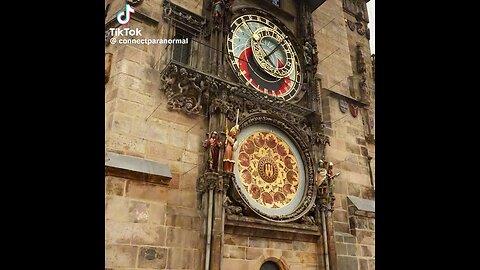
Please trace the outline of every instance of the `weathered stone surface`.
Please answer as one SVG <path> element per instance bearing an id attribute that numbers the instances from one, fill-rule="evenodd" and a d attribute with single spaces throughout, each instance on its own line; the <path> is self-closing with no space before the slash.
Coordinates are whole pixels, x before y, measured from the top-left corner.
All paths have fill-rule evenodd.
<path id="1" fill-rule="evenodd" d="M 367 157 L 368 155 L 368 151 L 366 147 L 362 147 L 360 148 L 361 150 L 361 155 Z"/>
<path id="2" fill-rule="evenodd" d="M 116 268 L 134 268 L 136 260 L 138 248 L 137 246 L 124 245 L 106 244 L 105 261 L 105 267 Z"/>
<path id="3" fill-rule="evenodd" d="M 232 259 L 228 258 L 223 260 L 223 269 L 236 270 L 241 270 L 252 269 L 256 269 L 254 268 L 256 265 L 256 261 L 252 261 L 239 259 Z"/>
<path id="4" fill-rule="evenodd" d="M 249 260 L 255 260 L 262 256 L 263 254 L 263 249 L 261 248 L 246 248 L 246 259 Z"/>
<path id="5" fill-rule="evenodd" d="M 344 236 L 345 243 L 356 243 L 356 239 L 355 236 L 351 235 L 349 236 Z"/>
<path id="6" fill-rule="evenodd" d="M 182 229 L 186 229 L 193 230 L 198 229 L 198 225 L 199 225 L 201 221 L 199 217 L 195 217 L 178 215 L 168 215 L 166 225 L 169 226 L 181 227 Z"/>
<path id="7" fill-rule="evenodd" d="M 347 253 L 347 249 L 346 244 L 342 243 L 338 243 L 338 242 L 336 243 L 337 255 L 348 255 Z"/>
<path id="8" fill-rule="evenodd" d="M 336 243 L 343 243 L 344 241 L 344 239 L 342 235 L 335 235 L 335 239 Z"/>
<path id="9" fill-rule="evenodd" d="M 359 270 L 369 270 L 368 267 L 368 260 L 364 259 L 359 259 Z"/>
<path id="10" fill-rule="evenodd" d="M 368 221 L 368 228 L 369 230 L 373 230 L 374 232 L 375 228 L 375 219 L 369 218 Z"/>
<path id="11" fill-rule="evenodd" d="M 145 154 L 145 144 L 143 140 L 135 137 L 127 136 L 129 135 L 118 134 L 111 131 L 107 137 L 106 146 L 107 150 L 114 150 L 119 151 L 124 154 L 143 158 Z"/>
<path id="12" fill-rule="evenodd" d="M 168 251 L 167 269 L 193 269 L 195 266 L 192 264 L 195 262 L 194 255 L 195 254 L 193 249 L 175 248 L 169 248 Z"/>
<path id="13" fill-rule="evenodd" d="M 198 164 L 200 160 L 200 155 L 198 152 L 194 152 L 186 151 L 184 150 L 182 153 L 181 161 L 188 163 L 194 164 Z"/>
<path id="14" fill-rule="evenodd" d="M 270 240 L 268 244 L 269 249 L 270 248 L 277 249 L 288 250 L 295 249 L 295 246 L 297 246 L 297 250 L 300 245 L 301 245 L 300 243 L 304 244 L 303 243 L 304 242 L 293 243 L 292 245 L 292 241 L 288 241 L 274 240 Z M 306 248 L 305 244 L 303 247 Z M 297 242 L 295 241 L 293 241 L 293 242 Z"/>
<path id="15" fill-rule="evenodd" d="M 105 177 L 106 183 L 106 195 L 112 195 L 123 196 L 124 194 L 125 184 L 126 180 L 124 179 L 119 178 L 111 176 L 107 176 Z"/>
<path id="16" fill-rule="evenodd" d="M 134 224 L 132 240 L 132 244 L 139 245 L 164 246 L 165 246 L 166 231 L 166 227 L 152 224 L 136 223 L 138 224 Z"/>
<path id="17" fill-rule="evenodd" d="M 337 210 L 333 212 L 334 220 L 340 222 L 344 222 L 344 223 L 348 222 L 347 216 L 347 212 L 342 210 Z"/>
<path id="18" fill-rule="evenodd" d="M 150 206 L 150 222 L 154 224 L 160 225 L 164 225 L 165 224 L 165 220 L 166 206 L 164 203 L 151 203 Z"/>
<path id="19" fill-rule="evenodd" d="M 337 261 L 338 265 L 338 269 L 345 270 L 358 270 L 358 259 L 354 257 L 340 256 L 338 256 Z"/>
<path id="20" fill-rule="evenodd" d="M 282 250 L 276 249 L 271 249 L 267 248 L 269 249 L 263 249 L 264 253 L 263 253 L 266 258 L 272 257 L 273 258 L 280 258 L 282 256 L 283 252 Z M 302 255 L 302 259 L 304 259 L 306 255 Z"/>
<path id="21" fill-rule="evenodd" d="M 130 200 L 129 205 L 129 220 L 135 223 L 144 223 L 148 222 L 150 214 L 149 213 L 150 204 L 138 201 L 136 201 Z"/>
<path id="22" fill-rule="evenodd" d="M 348 223 L 334 222 L 334 227 L 336 232 L 341 232 L 348 233 L 350 232 L 350 228 Z"/>
<path id="23" fill-rule="evenodd" d="M 159 269 L 165 269 L 166 265 L 167 257 L 167 249 L 163 248 L 144 247 L 140 247 L 138 259 L 138 268 Z"/>
<path id="24" fill-rule="evenodd" d="M 351 195 L 359 197 L 360 195 L 360 185 L 359 185 L 352 183 L 348 183 L 348 194 Z"/>
<path id="25" fill-rule="evenodd" d="M 318 269 L 316 265 L 297 264 L 291 264 L 291 268 L 288 269 L 293 270 L 316 270 Z"/>
<path id="26" fill-rule="evenodd" d="M 249 237 L 248 247 L 252 247 L 267 248 L 269 240 L 264 238 L 259 238 Z"/>
<path id="27" fill-rule="evenodd" d="M 319 256 L 315 253 L 307 253 L 309 252 L 302 254 L 301 258 L 301 262 L 307 264 L 316 264 L 317 262 L 317 256 Z"/>
<path id="28" fill-rule="evenodd" d="M 357 253 L 357 249 L 356 245 L 352 244 L 346 244 L 347 251 L 347 255 L 354 256 L 358 255 L 355 253 Z"/>
<path id="29" fill-rule="evenodd" d="M 224 237 L 224 243 L 229 245 L 242 246 L 247 246 L 248 244 L 248 237 L 239 235 L 225 234 Z"/>
<path id="30" fill-rule="evenodd" d="M 107 220 L 124 221 L 129 221 L 129 215 L 128 206 L 129 202 L 128 198 L 115 196 L 108 196 L 106 197 L 105 208 L 105 216 Z"/>
<path id="31" fill-rule="evenodd" d="M 167 227 L 167 234 L 166 245 L 170 247 L 178 247 L 198 249 L 201 248 L 202 239 L 201 238 L 201 233 L 198 231 L 193 231 L 189 229 L 185 229 L 174 227 Z"/>
<path id="32" fill-rule="evenodd" d="M 192 191 L 180 190 L 170 190 L 168 193 L 168 198 L 167 202 L 169 205 L 173 205 L 191 208 L 195 208 L 196 206 L 196 192 Z"/>
<path id="33" fill-rule="evenodd" d="M 181 175 L 181 179 L 179 185 L 179 189 L 183 190 L 196 191 L 196 180 L 199 176 L 198 171 L 194 169 L 187 173 Z"/>
<path id="34" fill-rule="evenodd" d="M 168 186 L 170 189 L 178 189 L 180 186 L 180 181 L 181 175 L 178 173 L 172 173 L 172 178 L 169 183 Z"/>
<path id="35" fill-rule="evenodd" d="M 133 225 L 132 223 L 124 222 L 120 222 L 108 220 L 106 220 L 105 223 L 105 241 L 110 244 L 129 244 L 131 241 L 132 236 L 133 232 Z"/>
<path id="36" fill-rule="evenodd" d="M 126 196 L 140 200 L 150 201 L 157 202 L 163 202 L 163 203 L 167 202 L 168 196 L 168 188 L 166 187 L 148 183 L 133 181 L 128 181 L 126 189 Z"/>
<path id="37" fill-rule="evenodd" d="M 358 243 L 366 245 L 374 245 L 374 235 L 372 232 L 368 231 L 357 230 L 356 234 Z"/>
<path id="38" fill-rule="evenodd" d="M 300 251 L 292 251 L 286 250 L 282 252 L 282 255 L 285 259 L 287 261 L 290 263 L 299 263 L 301 262 L 302 252 Z"/>
<path id="39" fill-rule="evenodd" d="M 374 259 L 372 260 L 368 260 L 368 262 L 369 270 L 375 270 L 375 261 Z"/>
<path id="40" fill-rule="evenodd" d="M 224 245 L 224 258 L 241 259 L 245 259 L 246 257 L 246 249 L 245 247 L 241 247 L 229 245 Z"/>
<path id="41" fill-rule="evenodd" d="M 315 243 L 305 242 L 295 241 L 294 241 L 292 242 L 293 246 L 293 250 L 301 250 L 307 252 L 316 252 L 317 248 L 317 244 Z"/>
<path id="42" fill-rule="evenodd" d="M 334 188 L 335 193 L 337 193 L 347 195 L 348 193 L 348 185 L 347 181 L 338 179 L 335 179 L 335 190 Z"/>
<path id="43" fill-rule="evenodd" d="M 375 254 L 371 251 L 374 251 L 374 246 L 362 246 L 364 245 L 360 246 L 361 248 L 361 256 L 366 257 L 371 257 Z"/>
<path id="44" fill-rule="evenodd" d="M 366 147 L 366 142 L 364 138 L 356 138 L 357 144 L 361 145 L 365 145 Z"/>

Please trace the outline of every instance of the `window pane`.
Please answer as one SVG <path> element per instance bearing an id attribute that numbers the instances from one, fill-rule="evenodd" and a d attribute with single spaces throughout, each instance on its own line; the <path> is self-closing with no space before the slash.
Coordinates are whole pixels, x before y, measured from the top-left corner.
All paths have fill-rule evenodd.
<path id="1" fill-rule="evenodd" d="M 262 265 L 260 269 L 261 270 L 280 270 L 280 269 L 277 264 L 271 261 L 268 261 L 263 264 Z"/>
<path id="2" fill-rule="evenodd" d="M 190 43 L 186 43 L 188 44 L 173 44 L 174 47 L 173 52 L 173 59 L 181 63 L 188 64 L 189 60 L 190 52 Z M 177 30 L 177 34 L 175 35 L 174 39 L 183 39 L 188 37 L 189 38 L 186 34 Z"/>

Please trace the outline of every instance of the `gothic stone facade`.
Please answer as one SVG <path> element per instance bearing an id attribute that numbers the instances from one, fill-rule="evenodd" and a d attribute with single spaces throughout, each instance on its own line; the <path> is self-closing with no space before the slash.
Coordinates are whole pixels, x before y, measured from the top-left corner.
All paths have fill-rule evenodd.
<path id="1" fill-rule="evenodd" d="M 368 18 L 365 0 L 282 0 L 278 1 L 256 0 L 213 1 L 209 0 L 106 0 L 105 87 L 105 269 L 289 269 L 375 270 L 375 263 L 375 101 L 374 62 L 370 56 Z M 296 158 L 303 165 L 297 169 L 303 175 L 296 208 L 288 212 L 254 211 L 250 200 L 242 191 L 238 174 L 226 171 L 222 159 L 228 153 L 224 144 L 229 129 L 238 122 L 239 135 L 258 126 L 274 126 L 297 152 Z M 270 20 L 279 26 L 297 52 L 301 76 L 300 86 L 294 98 L 288 100 L 261 93 L 241 80 L 231 64 L 227 41 L 233 20 L 245 14 L 253 14 Z M 189 38 L 188 44 L 110 44 L 111 28 L 141 29 L 142 36 L 125 38 Z M 135 9 L 128 24 L 122 25 L 116 19 L 117 13 L 125 9 L 126 1 Z M 212 151 L 212 144 L 207 143 L 214 130 L 222 145 Z M 275 171 L 269 168 L 265 173 L 269 178 Z M 234 155 L 238 166 L 241 159 Z"/>

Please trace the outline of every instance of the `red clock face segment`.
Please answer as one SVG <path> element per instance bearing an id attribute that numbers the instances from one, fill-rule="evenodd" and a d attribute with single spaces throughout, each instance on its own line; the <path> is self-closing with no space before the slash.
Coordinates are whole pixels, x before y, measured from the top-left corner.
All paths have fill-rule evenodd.
<path id="1" fill-rule="evenodd" d="M 256 15 L 243 15 L 234 20 L 227 41 L 230 63 L 233 69 L 242 82 L 260 92 L 287 100 L 291 99 L 297 94 L 302 82 L 302 75 L 297 54 L 287 35 L 282 32 L 280 28 L 267 19 Z"/>
<path id="2" fill-rule="evenodd" d="M 290 77 L 278 78 L 272 76 L 262 70 L 259 66 L 255 64 L 252 53 L 252 49 L 249 47 L 244 50 L 240 55 L 238 62 L 239 68 L 244 77 L 249 84 L 257 90 L 266 94 L 277 96 L 282 96 L 291 90 L 292 86 L 292 82 Z M 277 65 L 281 67 L 283 65 L 279 59 Z"/>

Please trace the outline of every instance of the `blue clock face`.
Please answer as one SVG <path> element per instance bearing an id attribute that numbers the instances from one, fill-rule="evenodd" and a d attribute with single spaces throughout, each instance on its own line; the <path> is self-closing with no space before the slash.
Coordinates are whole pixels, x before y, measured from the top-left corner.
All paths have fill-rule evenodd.
<path id="1" fill-rule="evenodd" d="M 299 91 L 302 81 L 302 74 L 298 56 L 288 36 L 282 32 L 280 28 L 271 21 L 263 17 L 256 15 L 243 15 L 234 20 L 231 26 L 232 31 L 228 34 L 227 45 L 229 55 L 230 65 L 242 82 L 258 91 L 269 95 L 284 98 L 286 101 L 292 99 Z"/>

